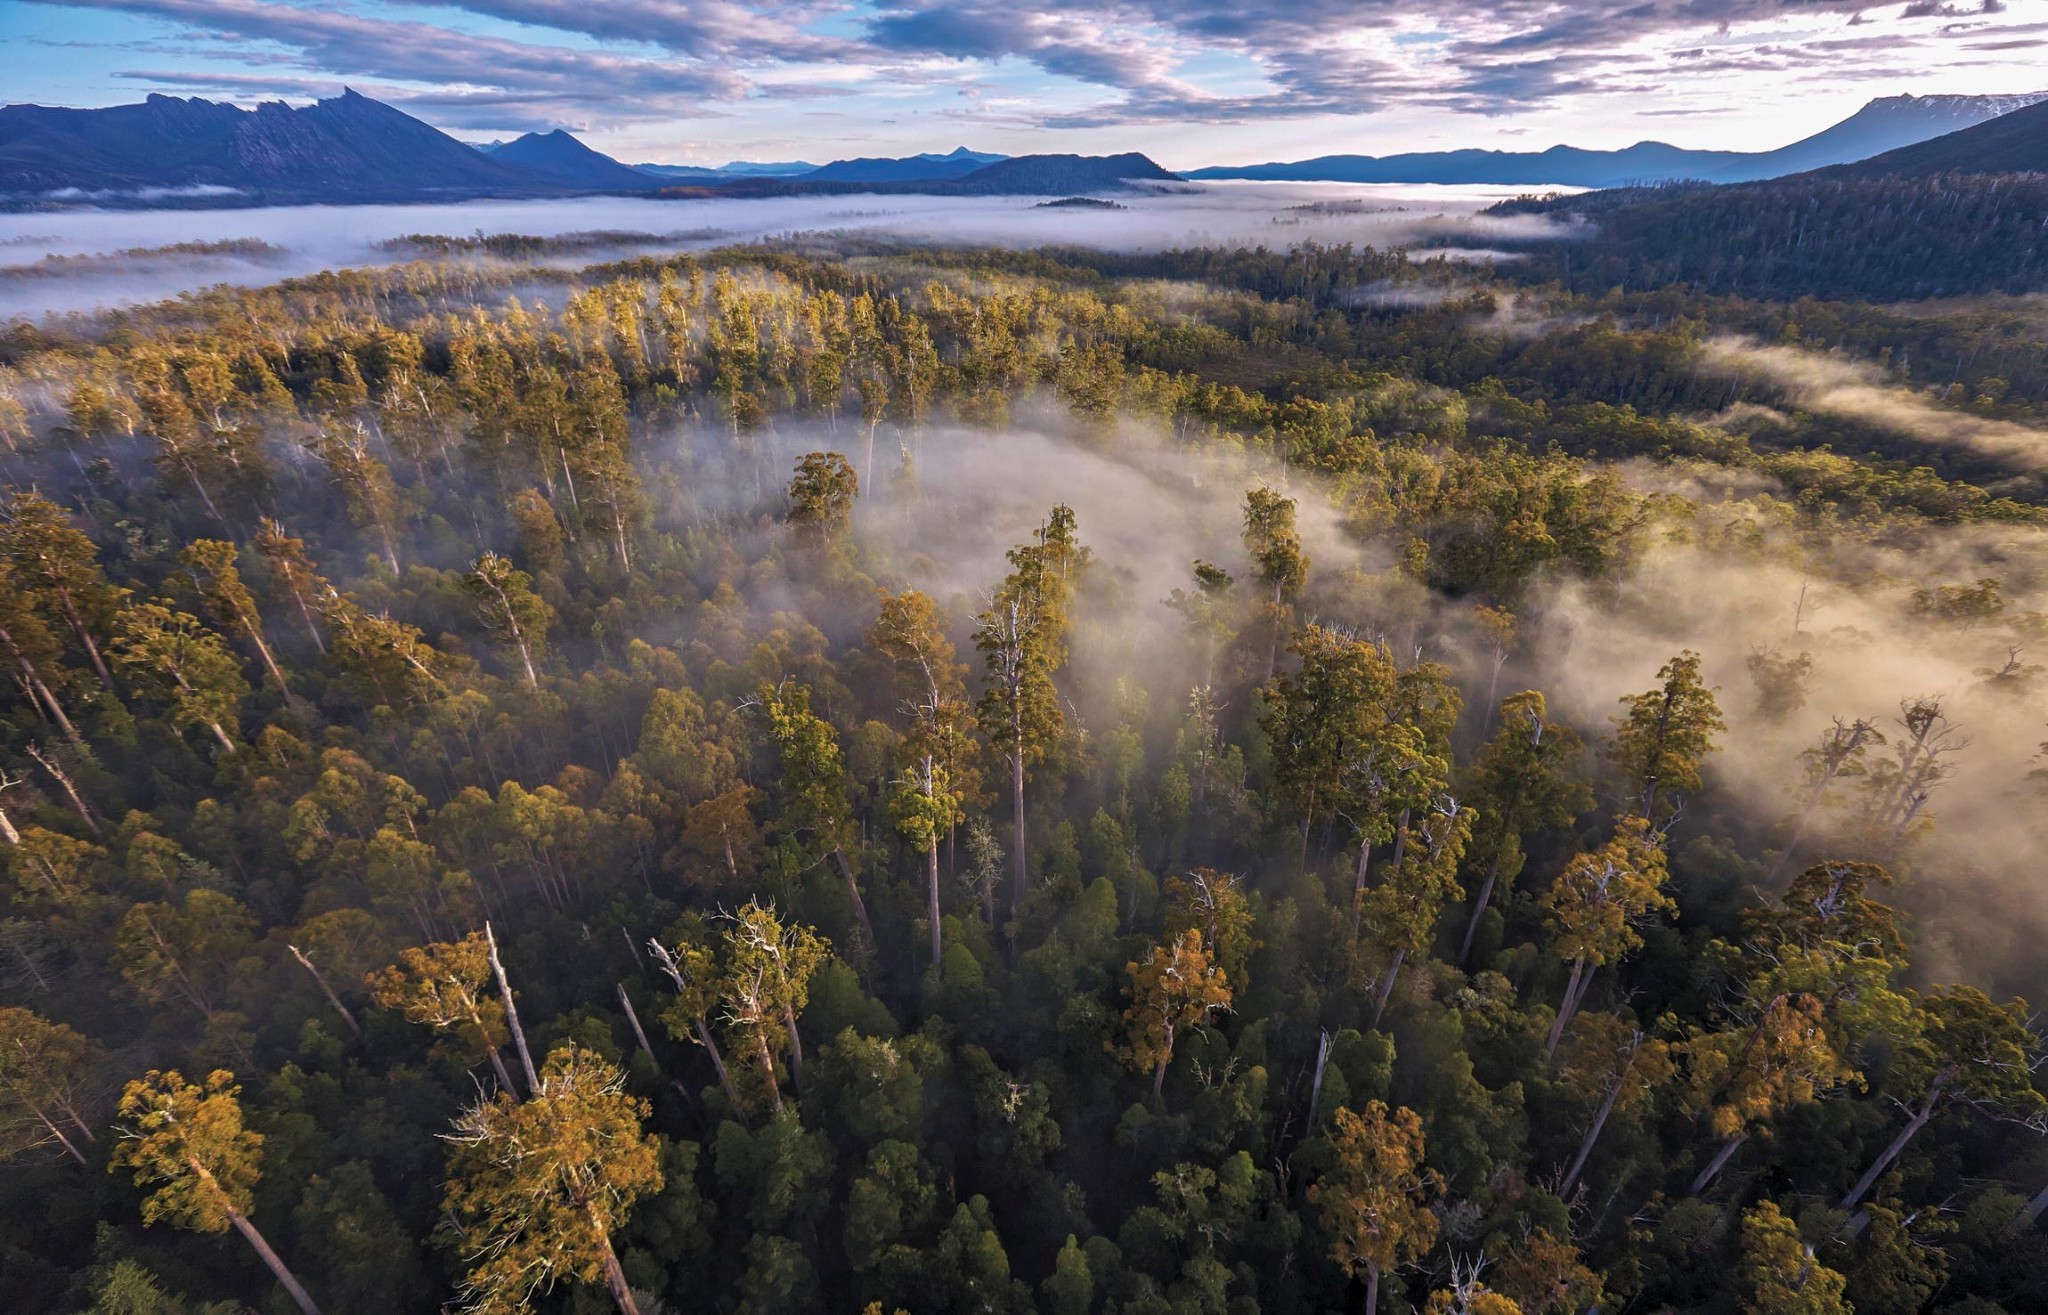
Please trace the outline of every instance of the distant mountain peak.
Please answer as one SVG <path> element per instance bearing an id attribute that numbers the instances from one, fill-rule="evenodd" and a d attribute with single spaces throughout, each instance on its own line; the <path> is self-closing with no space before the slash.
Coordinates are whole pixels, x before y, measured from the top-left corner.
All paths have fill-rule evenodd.
<path id="1" fill-rule="evenodd" d="M 490 150 L 490 158 L 533 170 L 561 183 L 606 191 L 645 191 L 660 185 L 657 179 L 591 148 L 566 129 L 559 128 L 546 132 L 530 132 Z"/>
<path id="2" fill-rule="evenodd" d="M 1770 151 L 1692 150 L 1656 141 L 1641 141 L 1620 150 L 1588 150 L 1562 145 L 1539 151 L 1454 150 L 1385 156 L 1334 155 L 1299 161 L 1194 170 L 1188 177 L 1416 184 L 1560 185 L 1600 188 L 1670 181 L 1738 182 L 1783 176 L 1862 160 L 1997 119 L 2048 99 L 2048 93 L 1964 95 L 1905 93 L 1871 99 L 1845 119 L 1803 139 Z"/>

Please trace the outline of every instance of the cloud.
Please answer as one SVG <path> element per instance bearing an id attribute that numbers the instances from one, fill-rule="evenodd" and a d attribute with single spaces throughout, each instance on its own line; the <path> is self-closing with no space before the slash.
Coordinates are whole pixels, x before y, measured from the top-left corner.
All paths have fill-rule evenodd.
<path id="1" fill-rule="evenodd" d="M 282 92 L 349 79 L 383 81 L 400 104 L 447 107 L 450 126 L 501 127 L 554 123 L 603 128 L 679 117 L 713 108 L 841 95 L 854 103 L 965 89 L 980 93 L 949 113 L 993 125 L 1075 128 L 1164 123 L 1232 123 L 1366 114 L 1399 105 L 1497 116 L 1592 99 L 1657 95 L 1708 70 L 1753 75 L 1809 70 L 1842 84 L 1895 75 L 1915 58 L 1932 70 L 1963 56 L 1941 37 L 1967 25 L 1978 50 L 2006 50 L 2030 25 L 2008 20 L 2007 9 L 2038 11 L 2043 0 L 1908 0 L 1898 9 L 1873 11 L 1864 0 L 1383 0 L 1046 0 L 495 0 L 380 3 L 373 9 L 295 0 L 28 0 L 130 14 L 170 24 L 222 74 L 121 71 L 130 80 L 241 93 L 256 64 L 281 63 L 268 82 Z M 1834 39 L 1847 26 L 1869 35 L 1867 45 L 1847 46 Z"/>
<path id="2" fill-rule="evenodd" d="M 107 10 L 186 24 L 230 41 L 269 43 L 292 50 L 308 76 L 368 77 L 447 88 L 513 93 L 521 103 L 604 108 L 615 113 L 626 106 L 640 105 L 643 114 L 743 95 L 748 84 L 733 70 L 712 64 L 635 57 L 594 49 L 527 43 L 463 32 L 418 21 L 375 19 L 335 9 L 319 9 L 263 0 L 61 0 L 63 7 Z M 56 4 L 59 0 L 29 0 L 33 3 Z"/>
<path id="3" fill-rule="evenodd" d="M 788 61 L 821 61 L 858 57 L 860 50 L 856 42 L 810 34 L 803 27 L 837 11 L 838 6 L 822 4 L 750 5 L 724 0 L 601 0 L 446 0 L 453 7 L 480 15 L 556 31 L 576 33 L 606 40 L 653 44 L 690 58 L 760 64 Z"/>

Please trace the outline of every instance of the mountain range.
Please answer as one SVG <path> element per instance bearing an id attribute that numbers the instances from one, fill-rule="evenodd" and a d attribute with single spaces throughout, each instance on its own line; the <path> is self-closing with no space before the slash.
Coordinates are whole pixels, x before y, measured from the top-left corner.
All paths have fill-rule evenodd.
<path id="1" fill-rule="evenodd" d="M 1000 163 L 1010 158 L 999 154 L 973 152 L 961 146 L 948 154 L 927 153 L 903 158 L 860 158 L 840 160 L 796 176 L 804 181 L 831 182 L 904 182 L 963 178 L 987 166 Z"/>
<path id="2" fill-rule="evenodd" d="M 1803 140 L 1769 152 L 1696 151 L 1648 141 L 1616 152 L 1562 147 L 1527 153 L 1470 150 L 1388 156 L 1329 156 L 1288 164 L 1202 169 L 1177 177 L 1142 154 L 1005 156 L 966 149 L 901 157 L 859 157 L 827 163 L 735 161 L 718 168 L 620 163 L 561 130 L 470 146 L 399 110 L 352 91 L 302 107 L 269 101 L 252 110 L 195 98 L 152 95 L 139 104 L 87 110 L 12 104 L 0 109 L 0 206 L 345 203 L 608 194 L 763 196 L 868 192 L 964 195 L 1068 195 L 1154 183 L 1221 178 L 1610 187 L 1673 181 L 1743 182 L 1825 169 L 2000 172 L 2048 168 L 2048 93 L 2024 96 L 1896 96 L 1873 100 L 1848 119 Z"/>
<path id="3" fill-rule="evenodd" d="M 855 158 L 826 164 L 734 162 L 720 169 L 623 164 L 560 129 L 472 147 L 401 111 L 352 91 L 299 108 L 268 101 L 251 110 L 195 98 L 152 95 L 139 104 L 89 110 L 13 104 L 0 109 L 0 205 L 19 207 L 87 203 L 118 206 L 397 202 L 483 197 L 537 197 L 600 193 L 769 195 L 868 190 L 944 192 L 963 195 L 1054 194 L 1125 188 L 1130 180 L 1172 181 L 1175 177 L 1142 155 L 1008 157 L 962 149 L 897 158 Z"/>
<path id="4" fill-rule="evenodd" d="M 1560 146 L 1539 152 L 1509 152 L 1471 149 L 1386 156 L 1334 155 L 1294 162 L 1196 169 L 1183 175 L 1192 180 L 1227 179 L 1426 184 L 1550 185 L 1604 188 L 1674 181 L 1742 182 L 1776 177 L 1857 161 L 1953 133 L 2047 100 L 2048 93 L 2015 96 L 1905 95 L 1874 99 L 1847 119 L 1809 137 L 1767 152 L 1692 150 L 1652 141 L 1609 152 Z"/>
<path id="5" fill-rule="evenodd" d="M 0 109 L 0 193 L 14 198 L 119 202 L 129 195 L 149 200 L 184 192 L 258 203 L 309 200 L 396 201 L 471 196 L 545 195 L 563 188 L 549 178 L 475 150 L 396 109 L 352 92 L 297 109 L 275 101 L 250 110 L 204 100 L 152 95 L 140 104 L 88 110 L 12 105 Z"/>

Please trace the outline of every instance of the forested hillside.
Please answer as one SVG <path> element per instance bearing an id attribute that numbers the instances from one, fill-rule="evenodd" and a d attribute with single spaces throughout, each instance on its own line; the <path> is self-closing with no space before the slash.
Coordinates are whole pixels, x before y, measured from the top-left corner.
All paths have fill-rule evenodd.
<path id="1" fill-rule="evenodd" d="M 1503 203 L 1500 213 L 1577 214 L 1590 221 L 1583 240 L 1532 246 L 1525 252 L 1542 278 L 1562 278 L 1575 288 L 1685 286 L 1703 292 L 1750 296 L 1885 300 L 2039 291 L 2048 286 L 2048 173 L 1933 173 L 1906 177 L 1868 176 L 1858 166 L 1757 183 L 1723 186 L 1681 184 Z"/>
<path id="2" fill-rule="evenodd" d="M 2029 306 L 1891 308 L 1487 282 L 1370 250 L 1002 253 L 784 245 L 563 271 L 535 238 L 474 264 L 451 239 L 444 259 L 12 328 L 0 362 L 0 1305 L 27 1312 L 1314 1312 L 2019 1315 L 2048 1309 L 2048 1157 L 2039 840 L 2048 800 L 2042 322 Z"/>

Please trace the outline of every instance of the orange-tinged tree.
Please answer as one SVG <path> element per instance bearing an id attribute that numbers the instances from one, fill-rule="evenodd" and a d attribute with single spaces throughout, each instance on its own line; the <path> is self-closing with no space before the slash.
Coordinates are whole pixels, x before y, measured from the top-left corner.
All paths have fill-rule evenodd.
<path id="1" fill-rule="evenodd" d="M 1514 1300 L 1527 1315 L 1577 1315 L 1600 1302 L 1604 1286 L 1600 1276 L 1584 1264 L 1575 1245 L 1540 1228 L 1531 1231 L 1520 1244 L 1506 1253 L 1491 1270 L 1492 1287 Z"/>
<path id="2" fill-rule="evenodd" d="M 1159 1098 L 1179 1033 L 1202 1025 L 1216 1013 L 1229 1011 L 1232 999 L 1230 980 L 1205 946 L 1201 931 L 1191 928 L 1177 934 L 1169 944 L 1154 946 L 1147 961 L 1127 963 L 1129 1004 L 1124 1013 L 1127 1037 L 1123 1053 L 1134 1069 L 1153 1073 L 1152 1092 Z"/>
<path id="3" fill-rule="evenodd" d="M 569 1042 L 548 1054 L 532 1097 L 522 1102 L 506 1090 L 466 1110 L 455 1122 L 446 1207 L 464 1223 L 464 1258 L 470 1267 L 461 1287 L 462 1310 L 485 1315 L 526 1311 L 534 1294 L 548 1290 L 564 1276 L 585 1282 L 602 1281 L 623 1315 L 637 1315 L 637 1306 L 610 1241 L 637 1200 L 663 1187 L 659 1144 L 641 1125 L 650 1107 L 625 1093 L 623 1073 L 593 1053 Z"/>
<path id="4" fill-rule="evenodd" d="M 257 652 L 267 674 L 288 699 L 292 694 L 284 673 L 273 652 L 264 629 L 260 609 L 237 568 L 238 550 L 234 544 L 223 540 L 199 539 L 189 544 L 180 556 L 180 561 L 190 575 L 210 619 L 226 633 L 246 640 Z"/>
<path id="5" fill-rule="evenodd" d="M 1845 1276 L 1821 1263 L 1803 1240 L 1794 1221 L 1783 1214 L 1773 1202 L 1767 1200 L 1742 1215 L 1740 1256 L 1735 1279 L 1744 1315 L 1853 1315 L 1854 1309 L 1844 1297 Z"/>
<path id="6" fill-rule="evenodd" d="M 1617 823 L 1615 836 L 1602 848 L 1574 859 L 1542 898 L 1555 954 L 1571 965 L 1570 976 L 1546 1043 L 1546 1054 L 1554 1054 L 1567 1024 L 1580 1005 L 1598 967 L 1624 958 L 1643 944 L 1635 924 L 1659 911 L 1675 911 L 1675 903 L 1663 888 L 1668 869 L 1659 837 L 1641 817 L 1626 817 Z"/>
<path id="7" fill-rule="evenodd" d="M 109 1170 L 131 1169 L 137 1186 L 153 1188 L 141 1206 L 145 1223 L 164 1221 L 195 1231 L 218 1234 L 232 1225 L 252 1247 L 305 1315 L 319 1315 L 311 1297 L 247 1216 L 260 1173 L 263 1136 L 245 1129 L 233 1073 L 216 1069 L 202 1086 L 188 1083 L 177 1070 L 153 1071 L 127 1085 L 119 1106 L 121 1139 L 113 1153 Z"/>
<path id="8" fill-rule="evenodd" d="M 1793 878 L 1777 905 L 1745 912 L 1744 952 L 1755 973 L 1743 990 L 1751 1001 L 1806 994 L 1819 1003 L 1828 1042 L 1845 1062 L 1854 1062 L 1863 1044 L 1875 1036 L 1911 1036 L 1914 1010 L 1907 993 L 1892 983 L 1907 963 L 1905 944 L 1892 908 L 1869 897 L 1870 888 L 1891 883 L 1889 873 L 1875 864 L 1831 860 L 1811 866 Z"/>
<path id="9" fill-rule="evenodd" d="M 784 922 L 773 904 L 751 901 L 725 920 L 718 993 L 722 1008 L 722 1021 L 733 1036 L 746 1071 L 767 1094 L 772 1110 L 784 1108 L 778 1075 L 785 1052 L 791 1077 L 802 1081 L 803 1050 L 797 1022 L 808 1002 L 811 978 L 831 954 L 830 942 L 805 925 Z"/>
<path id="10" fill-rule="evenodd" d="M 1217 966 L 1224 972 L 1233 991 L 1241 993 L 1248 986 L 1250 958 L 1259 944 L 1254 936 L 1255 911 L 1241 878 L 1235 875 L 1197 867 L 1183 876 L 1167 876 L 1161 887 L 1165 935 L 1172 937 L 1187 929 L 1199 930 Z"/>
<path id="11" fill-rule="evenodd" d="M 1434 1247 L 1439 1222 L 1426 1203 L 1444 1187 L 1440 1176 L 1424 1166 L 1424 1135 L 1419 1115 L 1405 1107 L 1390 1110 L 1383 1102 L 1371 1101 L 1359 1112 L 1339 1107 L 1330 1137 L 1337 1160 L 1307 1192 L 1308 1201 L 1317 1208 L 1322 1229 L 1331 1237 L 1332 1258 L 1349 1277 L 1366 1279 L 1366 1315 L 1376 1315 L 1381 1275 L 1414 1262 Z"/>
<path id="12" fill-rule="evenodd" d="M 1568 1196 L 1579 1180 L 1593 1148 L 1613 1113 L 1645 1108 L 1675 1073 L 1667 1045 L 1615 1014 L 1581 1014 L 1570 1027 L 1559 1070 L 1560 1080 L 1594 1110 L 1588 1128 L 1559 1188 L 1559 1195 Z"/>
<path id="13" fill-rule="evenodd" d="M 1744 1142 L 1798 1105 L 1817 1099 L 1833 1089 L 1860 1081 L 1826 1031 L 1822 1001 L 1804 992 L 1775 995 L 1754 1011 L 1754 1023 L 1725 1030 L 1699 1032 L 1680 1046 L 1688 1069 L 1687 1105 L 1693 1113 L 1705 1115 L 1714 1134 L 1723 1140 L 1718 1151 L 1688 1188 L 1693 1195 L 1705 1190 Z"/>
<path id="14" fill-rule="evenodd" d="M 458 941 L 409 948 L 402 952 L 396 964 L 369 975 L 366 980 L 379 1007 L 398 1010 L 409 1020 L 440 1031 L 464 1034 L 487 1055 L 504 1091 L 517 1092 L 499 1047 L 509 1039 L 502 1006 L 491 994 L 493 973 L 488 942 L 481 933 L 472 933 Z"/>
<path id="15" fill-rule="evenodd" d="M 0 1007 L 0 1159 L 53 1143 L 83 1166 L 87 1161 L 74 1137 L 89 1143 L 96 1140 L 82 1112 L 86 1101 L 86 1085 L 100 1058 L 90 1040 L 66 1024 L 52 1022 L 24 1008 Z"/>

